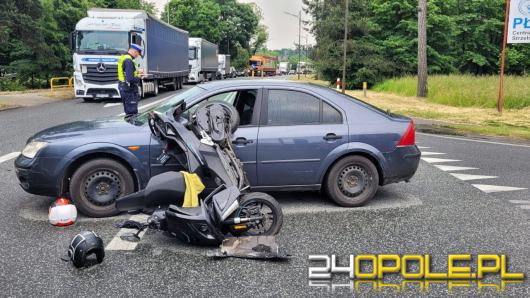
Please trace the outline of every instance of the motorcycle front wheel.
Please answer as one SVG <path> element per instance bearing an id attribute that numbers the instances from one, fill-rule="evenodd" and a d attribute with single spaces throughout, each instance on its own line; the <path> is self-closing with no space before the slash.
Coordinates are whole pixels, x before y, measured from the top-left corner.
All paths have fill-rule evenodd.
<path id="1" fill-rule="evenodd" d="M 235 236 L 257 236 L 276 235 L 280 230 L 283 223 L 283 215 L 282 210 L 278 202 L 271 196 L 267 194 L 258 192 L 251 192 L 242 196 L 239 202 L 239 207 L 235 213 L 235 217 L 245 218 L 252 217 L 260 217 L 263 219 L 243 224 L 245 225 L 236 225 L 231 229 L 231 233 Z M 238 228 L 244 227 L 240 231 Z"/>

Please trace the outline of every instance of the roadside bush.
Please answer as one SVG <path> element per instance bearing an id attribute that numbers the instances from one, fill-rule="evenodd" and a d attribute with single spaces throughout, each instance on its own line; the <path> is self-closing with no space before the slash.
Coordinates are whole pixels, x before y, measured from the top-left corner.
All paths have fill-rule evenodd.
<path id="1" fill-rule="evenodd" d="M 18 80 L 10 78 L 0 78 L 0 91 L 21 91 L 26 89 L 27 88 L 18 81 Z"/>

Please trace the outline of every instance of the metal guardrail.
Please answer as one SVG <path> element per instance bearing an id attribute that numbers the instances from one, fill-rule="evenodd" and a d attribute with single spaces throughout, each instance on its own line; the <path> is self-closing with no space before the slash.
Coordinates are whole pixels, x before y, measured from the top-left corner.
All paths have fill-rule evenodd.
<path id="1" fill-rule="evenodd" d="M 73 77 L 52 77 L 50 80 L 50 95 L 53 96 L 54 94 L 54 89 L 69 88 L 73 88 Z M 61 81 L 66 81 L 66 83 L 61 84 L 57 84 L 57 82 L 63 82 Z"/>

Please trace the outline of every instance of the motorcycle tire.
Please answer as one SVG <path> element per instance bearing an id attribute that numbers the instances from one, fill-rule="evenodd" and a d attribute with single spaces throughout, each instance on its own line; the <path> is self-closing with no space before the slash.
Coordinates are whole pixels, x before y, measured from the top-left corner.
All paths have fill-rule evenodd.
<path id="1" fill-rule="evenodd" d="M 205 108 L 212 105 L 213 104 L 218 104 L 222 105 L 225 110 L 229 113 L 231 121 L 230 122 L 230 130 L 232 134 L 236 131 L 239 125 L 240 119 L 239 113 L 238 112 L 235 108 L 235 107 L 223 101 L 215 100 L 213 101 L 205 101 L 199 104 L 199 105 L 195 111 L 195 113 L 199 110 L 203 108 Z"/>
<path id="2" fill-rule="evenodd" d="M 249 230 L 243 231 L 239 231 L 231 229 L 230 233 L 236 237 L 243 236 L 262 236 L 275 235 L 279 233 L 283 224 L 283 213 L 280 204 L 271 196 L 265 193 L 257 192 L 252 192 L 243 195 L 240 199 L 239 204 L 240 206 L 238 210 L 234 213 L 236 217 L 239 217 L 243 211 L 243 207 L 244 208 L 253 204 L 261 204 L 267 206 L 271 210 L 272 216 L 273 221 L 270 227 L 265 231 L 257 233 Z"/>

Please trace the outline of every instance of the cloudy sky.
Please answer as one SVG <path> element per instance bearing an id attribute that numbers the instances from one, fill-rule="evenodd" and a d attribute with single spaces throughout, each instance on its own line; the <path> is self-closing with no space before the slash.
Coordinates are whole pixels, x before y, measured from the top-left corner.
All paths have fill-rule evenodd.
<path id="1" fill-rule="evenodd" d="M 294 43 L 298 41 L 298 19 L 283 13 L 286 11 L 297 15 L 302 8 L 302 0 L 238 0 L 239 2 L 248 3 L 256 3 L 261 9 L 263 13 L 264 19 L 262 22 L 268 27 L 269 39 L 266 46 L 270 49 L 295 48 Z M 314 44 L 314 37 L 308 32 L 302 30 L 302 44 L 306 43 L 306 36 L 308 44 Z M 160 13 L 168 0 L 152 0 L 155 4 Z M 302 11 L 302 19 L 309 19 L 309 16 L 305 16 Z"/>

